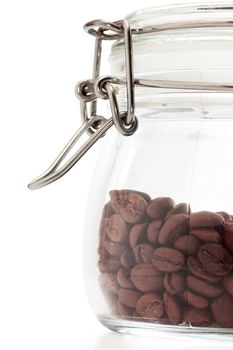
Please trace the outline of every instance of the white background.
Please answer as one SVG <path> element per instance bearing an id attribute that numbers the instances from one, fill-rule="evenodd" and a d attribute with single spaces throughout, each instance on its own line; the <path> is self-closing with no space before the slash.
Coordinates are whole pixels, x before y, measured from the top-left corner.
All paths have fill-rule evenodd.
<path id="1" fill-rule="evenodd" d="M 89 20 L 100 18 L 112 21 L 122 18 L 129 12 L 144 7 L 172 2 L 164 0 L 102 1 L 56 0 L 0 0 L 0 110 L 1 114 L 0 137 L 0 155 L 1 169 L 0 196 L 1 204 L 0 219 L 0 349 L 31 349 L 64 349 L 75 350 L 136 349 L 195 348 L 199 346 L 215 349 L 219 348 L 220 344 L 198 344 L 170 341 L 160 342 L 158 338 L 150 339 L 123 336 L 112 333 L 101 326 L 96 320 L 86 300 L 83 278 L 83 256 L 82 241 L 87 193 L 98 151 L 98 146 L 93 150 L 61 180 L 39 191 L 30 192 L 26 187 L 27 182 L 46 168 L 79 125 L 79 106 L 72 90 L 78 80 L 90 77 L 94 40 L 82 31 L 82 25 Z M 232 348 L 232 343 L 225 347 Z"/>

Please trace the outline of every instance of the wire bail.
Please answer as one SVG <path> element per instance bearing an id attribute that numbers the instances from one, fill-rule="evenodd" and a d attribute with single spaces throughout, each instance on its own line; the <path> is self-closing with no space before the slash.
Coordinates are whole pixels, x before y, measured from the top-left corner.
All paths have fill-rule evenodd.
<path id="1" fill-rule="evenodd" d="M 83 123 L 79 130 L 73 136 L 49 168 L 40 176 L 28 184 L 29 189 L 36 189 L 45 186 L 58 179 L 68 172 L 77 162 L 93 145 L 100 137 L 104 136 L 111 126 L 115 125 L 116 129 L 124 136 L 130 136 L 135 132 L 138 126 L 138 121 L 134 114 L 135 105 L 134 102 L 134 88 L 133 65 L 132 42 L 132 35 L 130 26 L 126 20 L 118 21 L 113 23 L 98 20 L 87 23 L 84 28 L 87 32 L 95 36 L 95 48 L 92 79 L 80 81 L 75 88 L 76 97 L 80 100 L 80 105 L 81 119 Z M 127 93 L 127 111 L 121 112 L 120 113 L 114 85 L 120 83 L 119 79 L 107 76 L 103 77 L 99 76 L 100 71 L 102 47 L 102 40 L 113 40 L 124 37 L 125 45 L 125 55 L 126 77 L 125 81 Z M 99 98 L 109 100 L 112 113 L 112 117 L 108 119 L 97 114 L 97 102 Z M 68 159 L 68 155 L 86 131 L 89 136 L 88 140 Z M 88 113 L 87 103 L 90 103 L 90 113 Z M 60 165 L 65 161 L 64 166 Z M 108 35 L 106 32 L 112 32 Z"/>

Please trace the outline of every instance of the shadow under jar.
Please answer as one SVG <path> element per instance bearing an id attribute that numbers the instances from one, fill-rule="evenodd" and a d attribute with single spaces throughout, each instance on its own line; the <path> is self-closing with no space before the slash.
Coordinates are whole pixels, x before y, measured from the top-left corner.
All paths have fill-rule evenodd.
<path id="1" fill-rule="evenodd" d="M 125 137 L 113 130 L 105 137 L 90 193 L 86 226 L 85 279 L 90 300 L 100 322 L 111 329 L 127 333 L 139 333 L 159 331 L 196 334 L 208 337 L 221 334 L 228 340 L 233 334 L 233 100 L 233 93 L 212 91 L 167 89 L 143 87 L 135 87 L 136 114 L 139 120 L 139 128 L 133 136 Z M 233 27 L 193 28 L 175 29 L 153 33 L 133 36 L 134 78 L 143 79 L 229 84 L 233 82 Z M 233 17 L 233 8 L 226 4 L 206 6 L 203 2 L 200 6 L 156 8 L 133 13 L 127 19 L 133 28 L 165 23 L 182 22 L 193 20 L 215 20 Z M 125 77 L 124 52 L 124 43 L 120 40 L 113 45 L 110 59 L 112 75 Z M 117 93 L 121 111 L 126 109 L 125 88 L 121 87 Z"/>

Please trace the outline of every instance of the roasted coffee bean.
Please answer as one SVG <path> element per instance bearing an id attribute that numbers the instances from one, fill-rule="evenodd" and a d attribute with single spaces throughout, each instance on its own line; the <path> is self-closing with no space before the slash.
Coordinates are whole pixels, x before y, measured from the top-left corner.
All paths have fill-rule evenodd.
<path id="1" fill-rule="evenodd" d="M 111 199 L 110 204 L 115 213 L 120 213 L 120 208 L 122 205 L 123 207 L 126 200 L 127 202 L 128 195 L 136 194 L 144 198 L 147 203 L 151 201 L 151 199 L 149 195 L 143 192 L 131 190 L 114 190 L 109 192 L 110 196 Z"/>
<path id="2" fill-rule="evenodd" d="M 130 193 L 133 193 L 133 191 L 121 190 L 114 190 L 109 192 L 110 196 L 111 199 L 110 204 L 114 212 L 119 214 L 120 212 L 120 208 L 122 204 L 122 203 L 125 199 Z"/>
<path id="3" fill-rule="evenodd" d="M 188 216 L 184 214 L 177 214 L 172 216 L 165 222 L 160 231 L 158 240 L 161 245 L 168 245 L 172 243 L 180 236 L 188 232 Z"/>
<path id="4" fill-rule="evenodd" d="M 208 243 L 203 245 L 202 245 L 200 249 L 199 248 L 198 256 L 201 262 L 205 267 L 209 273 L 211 273 L 215 275 L 219 275 L 221 276 L 226 274 L 232 270 L 233 268 L 233 258 L 231 254 L 221 245 L 216 243 Z"/>
<path id="5" fill-rule="evenodd" d="M 163 288 L 163 276 L 160 271 L 159 271 L 150 263 L 145 263 L 143 264 L 135 265 L 132 269 L 130 274 L 131 278 L 131 280 L 136 288 L 140 291 L 145 293 L 152 292 L 157 292 L 162 290 Z"/>
<path id="6" fill-rule="evenodd" d="M 109 241 L 105 241 L 103 244 L 105 249 L 108 251 L 111 256 L 116 257 L 120 257 L 122 253 L 123 253 L 125 249 L 125 245 L 121 243 L 113 242 Z"/>
<path id="7" fill-rule="evenodd" d="M 170 295 L 174 295 L 180 293 L 184 290 L 186 283 L 185 273 L 183 272 L 174 272 L 176 273 L 171 273 L 165 274 L 163 282 L 164 286 L 164 287 L 166 290 Z"/>
<path id="8" fill-rule="evenodd" d="M 194 307 L 190 306 L 187 306 L 185 309 L 183 317 L 183 321 L 193 326 L 206 327 L 210 326 L 212 322 L 212 318 L 210 312 L 209 313 L 208 309 L 198 309 Z"/>
<path id="9" fill-rule="evenodd" d="M 175 206 L 173 200 L 167 197 L 162 197 L 151 200 L 147 194 L 131 190 L 110 191 L 111 201 L 106 204 L 103 211 L 99 232 L 98 263 L 101 274 L 99 282 L 111 314 L 128 319 L 174 325 L 184 322 L 193 327 L 212 326 L 233 328 L 233 217 L 225 212 L 213 212 L 203 211 L 191 214 L 190 208 L 186 203 L 181 203 Z"/>
<path id="10" fill-rule="evenodd" d="M 147 202 L 141 195 L 134 193 L 129 192 L 128 194 L 124 193 L 124 194 L 121 193 L 119 198 L 116 194 L 114 195 L 112 194 L 113 198 L 111 201 L 113 209 L 114 209 L 116 213 L 120 213 L 124 220 L 128 223 L 134 224 L 142 221 L 147 207 Z"/>
<path id="11" fill-rule="evenodd" d="M 142 296 L 141 296 L 137 302 L 136 309 L 137 313 L 143 317 L 144 318 L 152 318 L 153 320 L 157 320 L 161 318 L 164 314 L 165 310 L 164 303 L 162 298 L 159 294 L 153 293 L 149 293 Z"/>
<path id="12" fill-rule="evenodd" d="M 217 298 L 212 301 L 211 305 L 211 309 L 214 319 L 216 323 L 223 327 L 229 328 L 233 328 L 233 299 L 230 295 L 226 294 L 223 294 Z"/>
<path id="13" fill-rule="evenodd" d="M 163 295 L 164 303 L 166 312 L 170 322 L 175 325 L 180 323 L 182 319 L 182 310 L 180 301 L 177 297 L 173 296 L 172 297 L 169 293 L 165 292 Z"/>
<path id="14" fill-rule="evenodd" d="M 225 276 L 224 275 L 223 284 L 225 289 L 233 298 L 233 273 L 231 273 L 229 274 Z"/>
<path id="15" fill-rule="evenodd" d="M 154 249 L 155 248 L 151 245 L 147 243 L 143 243 L 145 244 L 142 244 L 135 246 L 133 250 L 136 263 L 138 264 L 143 263 L 147 263 L 151 262 Z"/>
<path id="16" fill-rule="evenodd" d="M 106 290 L 111 293 L 117 293 L 119 288 L 119 286 L 117 282 L 117 279 L 116 274 L 108 273 L 103 273 L 100 277 L 100 281 L 101 287 L 105 290 Z"/>
<path id="17" fill-rule="evenodd" d="M 217 285 L 210 284 L 205 281 L 193 276 L 189 275 L 187 277 L 187 286 L 194 292 L 195 292 L 200 295 L 209 298 L 214 298 L 222 294 L 223 294 L 224 291 L 222 287 Z"/>
<path id="18" fill-rule="evenodd" d="M 148 216 L 153 219 L 162 219 L 166 216 L 167 212 L 174 208 L 175 203 L 174 202 L 171 198 L 165 197 L 160 197 L 162 198 L 157 198 L 153 200 L 149 203 L 147 208 L 146 211 Z"/>
<path id="19" fill-rule="evenodd" d="M 219 276 L 213 275 L 208 272 L 205 267 L 201 264 L 200 260 L 196 257 L 190 256 L 187 260 L 187 268 L 188 272 L 190 272 L 195 276 L 204 280 L 210 283 L 214 283 L 219 281 L 221 277 Z"/>
<path id="20" fill-rule="evenodd" d="M 180 270 L 184 267 L 185 263 L 185 258 L 183 254 L 179 251 L 175 249 L 166 247 L 162 247 L 155 250 L 153 254 L 152 263 L 159 271 L 166 272 L 175 272 Z"/>
<path id="21" fill-rule="evenodd" d="M 162 225 L 162 221 L 160 220 L 154 220 L 148 225 L 147 230 L 147 238 L 149 242 L 155 245 L 156 243 L 157 245 L 158 239 L 159 231 Z"/>
<path id="22" fill-rule="evenodd" d="M 210 227 L 219 226 L 223 224 L 224 222 L 224 218 L 219 214 L 207 211 L 201 211 L 199 212 L 190 214 L 189 220 L 189 224 L 191 228 L 196 227 Z"/>
<path id="23" fill-rule="evenodd" d="M 145 223 L 140 223 L 142 224 L 138 224 L 134 225 L 130 231 L 129 236 L 129 242 L 131 247 L 133 248 L 137 245 L 141 243 L 145 242 L 146 238 L 146 233 L 147 225 L 149 224 Z"/>
<path id="24" fill-rule="evenodd" d="M 135 261 L 135 260 L 133 252 L 130 250 L 125 251 L 122 255 L 121 254 L 120 261 L 121 265 L 127 269 L 130 269 L 133 265 L 134 267 Z"/>
<path id="25" fill-rule="evenodd" d="M 111 202 L 109 202 L 105 204 L 102 215 L 102 219 L 108 218 L 114 214 L 114 210 L 112 209 Z"/>
<path id="26" fill-rule="evenodd" d="M 113 214 L 108 220 L 106 227 L 106 233 L 108 237 L 111 241 L 118 242 L 123 242 L 127 239 L 129 230 L 129 228 L 128 226 L 122 217 L 118 214 Z"/>
<path id="27" fill-rule="evenodd" d="M 211 227 L 209 228 L 200 228 L 192 229 L 190 232 L 191 235 L 202 241 L 207 242 L 211 242 L 220 243 L 222 242 L 222 238 L 220 234 L 215 230 L 216 229 Z"/>
<path id="28" fill-rule="evenodd" d="M 219 214 L 223 217 L 225 221 L 231 221 L 232 220 L 232 216 L 229 214 L 223 211 L 219 211 L 221 212 L 216 212 Z"/>
<path id="29" fill-rule="evenodd" d="M 120 302 L 129 307 L 134 308 L 136 307 L 137 302 L 142 295 L 143 294 L 135 290 L 131 290 L 120 288 L 118 292 L 119 300 Z"/>
<path id="30" fill-rule="evenodd" d="M 119 285 L 123 288 L 128 289 L 136 289 L 131 281 L 130 276 L 130 272 L 129 270 L 125 268 L 122 268 L 118 271 L 117 276 L 117 281 Z"/>
<path id="31" fill-rule="evenodd" d="M 100 270 L 102 273 L 109 272 L 115 273 L 116 272 L 120 269 L 121 265 L 119 259 L 111 257 L 111 258 L 101 260 L 98 262 L 98 266 Z"/>
<path id="32" fill-rule="evenodd" d="M 199 295 L 188 289 L 187 288 L 184 292 L 184 295 L 183 295 L 186 302 L 190 305 L 198 309 L 204 309 L 208 307 L 209 305 L 209 300 L 206 298 L 200 295 Z"/>
<path id="33" fill-rule="evenodd" d="M 165 218 L 165 220 L 166 220 L 170 217 L 177 214 L 187 214 L 189 213 L 189 209 L 186 203 L 181 203 L 177 205 L 168 212 Z"/>
<path id="34" fill-rule="evenodd" d="M 136 194 L 129 194 L 127 198 L 128 199 L 123 202 L 123 204 L 120 208 L 120 213 L 125 220 L 126 222 L 134 224 L 142 221 L 146 212 L 147 204 L 146 200 L 142 197 Z"/>
<path id="35" fill-rule="evenodd" d="M 177 238 L 174 243 L 174 247 L 177 249 L 178 249 L 187 255 L 195 255 L 198 251 L 200 247 L 200 241 L 196 238 L 190 235 L 184 235 Z"/>
<path id="36" fill-rule="evenodd" d="M 118 312 L 121 316 L 125 317 L 133 315 L 134 309 L 129 307 L 124 304 L 119 300 L 117 302 L 117 308 Z"/>
<path id="37" fill-rule="evenodd" d="M 225 247 L 233 254 L 233 223 L 232 221 L 230 222 L 226 222 L 223 227 L 223 239 Z"/>

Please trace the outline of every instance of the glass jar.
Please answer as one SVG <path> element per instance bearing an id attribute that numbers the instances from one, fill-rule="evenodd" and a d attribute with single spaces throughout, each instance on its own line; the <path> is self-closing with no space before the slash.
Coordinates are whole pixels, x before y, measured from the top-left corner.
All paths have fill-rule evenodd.
<path id="1" fill-rule="evenodd" d="M 133 13 L 125 20 L 114 22 L 93 21 L 86 24 L 85 30 L 96 37 L 93 78 L 79 83 L 76 88 L 76 94 L 81 102 L 81 113 L 83 124 L 46 172 L 29 184 L 29 188 L 34 189 L 49 184 L 64 175 L 100 137 L 104 137 L 89 196 L 85 233 L 84 274 L 89 300 L 100 322 L 110 329 L 126 333 L 144 333 L 160 331 L 167 337 L 169 332 L 176 335 L 183 333 L 211 338 L 233 339 L 233 118 L 233 2 L 216 4 L 180 5 L 149 9 Z M 99 77 L 102 40 L 115 40 L 110 59 L 112 76 Z M 110 101 L 111 112 L 109 119 L 99 116 L 96 103 L 99 98 Z M 72 148 L 87 130 L 89 139 L 62 165 Z M 86 106 L 91 103 L 90 109 Z M 134 112 L 136 106 L 136 118 Z"/>
<path id="2" fill-rule="evenodd" d="M 113 128 L 104 138 L 90 192 L 85 232 L 85 279 L 90 302 L 100 322 L 110 329 L 126 333 L 142 333 L 160 331 L 203 335 L 209 337 L 218 334 L 230 339 L 233 334 L 233 155 L 233 92 L 209 91 L 198 89 L 153 88 L 140 86 L 135 91 L 136 114 L 139 122 L 138 130 L 131 137 L 124 137 Z M 233 82 L 233 26 L 204 26 L 197 28 L 193 24 L 183 29 L 174 29 L 133 36 L 134 75 L 136 79 L 149 79 L 157 81 L 174 81 L 229 84 Z M 203 3 L 199 5 L 153 8 L 131 14 L 127 18 L 133 28 L 194 21 L 215 21 L 233 18 L 233 3 L 207 5 Z M 118 77 L 125 77 L 124 40 L 118 40 L 113 45 L 110 59 L 112 74 Z M 125 89 L 121 87 L 117 93 L 121 111 L 126 109 L 126 99 Z"/>

